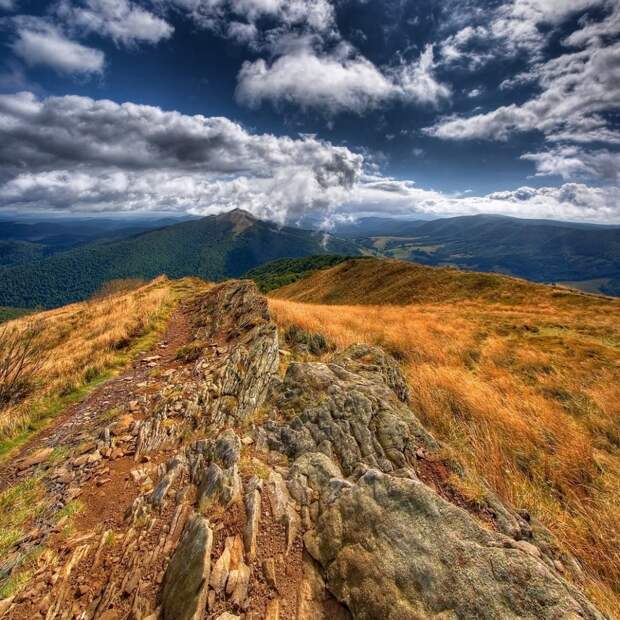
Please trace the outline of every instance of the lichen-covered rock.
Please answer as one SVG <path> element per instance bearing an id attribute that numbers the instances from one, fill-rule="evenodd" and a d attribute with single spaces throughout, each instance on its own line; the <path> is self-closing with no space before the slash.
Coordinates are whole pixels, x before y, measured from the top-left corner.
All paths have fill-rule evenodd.
<path id="1" fill-rule="evenodd" d="M 350 608 L 355 618 L 366 619 L 384 618 L 394 620 L 417 618 L 451 617 L 465 619 L 527 618 L 532 619 L 580 618 L 599 619 L 603 618 L 579 592 L 532 554 L 514 547 L 506 537 L 483 528 L 470 514 L 446 501 L 420 481 L 392 476 L 376 470 L 368 470 L 354 485 L 344 487 L 319 518 L 315 530 L 306 533 L 307 548 L 325 570 L 330 590 Z"/>
<path id="2" fill-rule="evenodd" d="M 438 444 L 426 431 L 401 399 L 405 394 L 404 381 L 397 366 L 387 362 L 385 354 L 375 347 L 352 347 L 329 363 L 292 363 L 288 368 L 284 381 L 275 389 L 274 402 L 292 421 L 285 426 L 272 421 L 265 423 L 270 448 L 283 452 L 292 460 L 307 453 L 319 451 L 335 461 L 346 475 L 350 475 L 359 462 L 389 472 L 404 466 L 413 458 L 417 446 L 435 448 Z M 373 362 L 360 375 L 359 371 L 364 359 L 369 359 Z"/>
<path id="3" fill-rule="evenodd" d="M 165 574 L 162 595 L 162 620 L 201 620 L 204 616 L 207 598 L 211 563 L 211 553 L 213 541 L 213 534 L 206 518 L 195 514 L 187 524 L 182 538 L 171 559 Z"/>
<path id="4" fill-rule="evenodd" d="M 598 611 L 556 569 L 551 546 L 537 546 L 531 524 L 489 491 L 487 509 L 498 532 L 482 526 L 479 515 L 445 499 L 454 496 L 424 482 L 426 473 L 419 463 L 440 448 L 407 405 L 406 383 L 397 364 L 378 348 L 358 344 L 324 362 L 291 363 L 283 381 L 274 388 L 271 402 L 280 416 L 264 423 L 265 439 L 270 449 L 284 453 L 292 462 L 287 475 L 287 492 L 302 508 L 306 548 L 321 565 L 328 588 L 358 618 L 408 619 L 413 618 L 602 618 Z M 284 503 L 277 473 L 272 473 L 267 486 L 276 516 Z"/>

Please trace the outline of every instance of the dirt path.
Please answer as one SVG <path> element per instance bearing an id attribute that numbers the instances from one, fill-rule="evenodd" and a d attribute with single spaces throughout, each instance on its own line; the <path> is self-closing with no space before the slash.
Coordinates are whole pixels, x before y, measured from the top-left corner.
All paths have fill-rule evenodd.
<path id="1" fill-rule="evenodd" d="M 187 305 L 182 304 L 173 313 L 163 337 L 150 351 L 141 353 L 128 369 L 120 375 L 106 382 L 94 390 L 81 401 L 68 407 L 56 417 L 50 425 L 35 435 L 0 467 L 0 492 L 19 482 L 21 477 L 28 475 L 28 468 L 22 469 L 25 462 L 34 454 L 45 449 L 52 448 L 74 449 L 95 436 L 97 429 L 110 423 L 110 411 L 130 411 L 130 403 L 138 402 L 157 387 L 158 379 L 152 375 L 162 374 L 179 365 L 175 358 L 178 349 L 191 339 L 191 331 L 188 319 Z"/>

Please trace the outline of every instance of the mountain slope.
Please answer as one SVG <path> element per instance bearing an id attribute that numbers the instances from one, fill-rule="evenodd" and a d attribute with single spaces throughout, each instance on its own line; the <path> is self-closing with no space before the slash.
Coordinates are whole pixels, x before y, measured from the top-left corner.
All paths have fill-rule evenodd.
<path id="1" fill-rule="evenodd" d="M 400 227 L 394 222 L 374 227 L 373 233 L 358 241 L 363 245 L 387 256 L 435 265 L 453 265 L 473 270 L 504 273 L 542 282 L 578 281 L 605 278 L 618 278 L 620 274 L 620 227 L 537 220 L 527 220 L 502 216 L 480 215 L 442 219 L 426 222 L 400 222 Z"/>
<path id="2" fill-rule="evenodd" d="M 330 268 L 340 263 L 351 259 L 351 256 L 333 255 L 320 255 L 297 258 L 284 258 L 268 262 L 248 271 L 243 277 L 255 281 L 260 291 L 264 293 L 287 285 L 307 277 L 317 271 Z"/>
<path id="3" fill-rule="evenodd" d="M 564 288 L 532 283 L 524 280 L 497 274 L 472 272 L 443 267 L 434 267 L 396 260 L 364 258 L 350 260 L 329 269 L 318 271 L 305 278 L 270 292 L 271 297 L 309 303 L 350 304 L 394 304 L 401 305 L 415 303 L 455 302 L 465 300 L 482 300 L 492 303 L 519 303 L 552 298 L 577 300 L 581 303 L 588 303 L 589 296 Z"/>
<path id="4" fill-rule="evenodd" d="M 34 221 L 17 221 L 2 219 L 0 215 L 0 265 L 7 266 L 27 263 L 97 241 L 110 241 L 128 237 L 183 221 L 179 219 L 166 218 L 137 220 L 92 218 L 88 219 L 70 219 Z"/>
<path id="5" fill-rule="evenodd" d="M 230 213 L 177 224 L 117 241 L 90 244 L 33 263 L 0 269 L 0 305 L 27 307 L 41 306 L 52 307 L 86 298 L 104 282 L 111 279 L 133 277 L 150 279 L 162 274 L 175 278 L 191 275 L 210 280 L 235 277 L 264 262 L 285 256 L 294 257 L 315 254 L 335 253 L 358 254 L 358 249 L 350 243 L 310 231 L 279 226 L 253 218 L 250 214 L 238 210 Z"/>

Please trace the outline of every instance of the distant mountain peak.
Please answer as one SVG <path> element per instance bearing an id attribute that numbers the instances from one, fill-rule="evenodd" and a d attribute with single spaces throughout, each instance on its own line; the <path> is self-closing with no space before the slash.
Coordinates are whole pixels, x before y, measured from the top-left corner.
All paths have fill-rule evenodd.
<path id="1" fill-rule="evenodd" d="M 237 208 L 230 211 L 216 215 L 216 221 L 219 223 L 229 223 L 233 225 L 233 231 L 235 234 L 239 234 L 251 227 L 259 221 L 254 215 L 243 209 Z"/>

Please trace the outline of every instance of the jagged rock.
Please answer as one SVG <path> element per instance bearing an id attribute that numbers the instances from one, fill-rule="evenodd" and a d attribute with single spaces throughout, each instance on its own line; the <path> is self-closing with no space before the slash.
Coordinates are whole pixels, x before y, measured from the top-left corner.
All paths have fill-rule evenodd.
<path id="1" fill-rule="evenodd" d="M 0 618 L 4 617 L 4 616 L 11 606 L 15 597 L 13 596 L 12 596 L 7 598 L 0 600 Z"/>
<path id="2" fill-rule="evenodd" d="M 246 524 L 244 530 L 244 538 L 245 550 L 249 559 L 254 560 L 256 553 L 256 543 L 258 534 L 261 511 L 261 493 L 259 489 L 262 487 L 262 481 L 255 476 L 247 483 L 244 500 L 246 512 Z"/>
<path id="3" fill-rule="evenodd" d="M 125 414 L 118 419 L 115 423 L 110 426 L 110 432 L 112 435 L 117 437 L 128 433 L 134 421 L 133 415 Z"/>
<path id="4" fill-rule="evenodd" d="M 230 571 L 226 587 L 226 593 L 230 598 L 230 602 L 237 607 L 242 608 L 247 598 L 250 576 L 251 572 L 249 567 L 242 561 L 237 568 Z"/>
<path id="5" fill-rule="evenodd" d="M 327 589 L 326 585 L 318 564 L 304 551 L 303 562 L 303 576 L 298 589 L 297 602 L 297 611 L 296 620 L 351 620 L 351 615 L 347 608 L 336 601 Z"/>
<path id="6" fill-rule="evenodd" d="M 216 562 L 211 573 L 210 584 L 214 591 L 218 593 L 223 591 L 230 571 L 231 555 L 231 546 L 228 542 L 233 540 L 229 538 L 226 542 L 224 550 Z"/>
<path id="7" fill-rule="evenodd" d="M 286 551 L 289 552 L 301 525 L 300 518 L 294 507 L 294 504 L 289 494 L 286 483 L 280 473 L 272 470 L 267 481 L 266 487 L 270 501 L 272 514 L 275 521 L 281 523 L 285 526 L 286 538 Z"/>
<path id="8" fill-rule="evenodd" d="M 275 392 L 275 404 L 292 418 L 288 425 L 279 425 L 272 421 L 265 423 L 270 448 L 282 452 L 292 459 L 310 452 L 322 452 L 339 465 L 346 475 L 350 475 L 360 462 L 387 472 L 403 467 L 415 456 L 415 450 L 420 446 L 436 448 L 438 443 L 430 436 L 393 389 L 393 385 L 399 386 L 400 382 L 395 375 L 400 373 L 397 367 L 390 367 L 389 374 L 383 370 L 387 363 L 384 353 L 374 347 L 352 347 L 337 357 L 338 363 L 292 363 L 288 368 L 284 381 Z M 383 360 L 383 365 L 374 364 L 362 374 L 355 373 L 362 361 L 358 355 L 363 350 L 368 358 Z"/>
<path id="9" fill-rule="evenodd" d="M 47 460 L 49 456 L 54 452 L 53 448 L 42 448 L 29 455 L 22 460 L 17 463 L 17 467 L 18 471 L 22 471 L 29 468 L 42 463 Z"/>
<path id="10" fill-rule="evenodd" d="M 266 581 L 274 590 L 277 586 L 276 577 L 275 563 L 273 558 L 269 558 L 264 560 L 262 564 L 263 573 Z"/>
<path id="11" fill-rule="evenodd" d="M 391 388 L 399 399 L 406 403 L 409 398 L 409 388 L 399 366 L 393 357 L 380 348 L 364 344 L 354 344 L 341 353 L 335 355 L 331 358 L 332 363 L 339 364 L 348 370 L 364 377 L 374 380 L 378 379 Z"/>
<path id="12" fill-rule="evenodd" d="M 456 618 L 515 618 L 531 619 L 582 618 L 603 620 L 603 616 L 571 585 L 530 554 L 506 545 L 508 538 L 483 528 L 471 515 L 441 498 L 431 489 L 417 480 L 397 477 L 370 469 L 355 484 L 343 488 L 319 518 L 315 529 L 305 536 L 306 547 L 325 570 L 330 590 L 350 608 L 357 619 L 426 617 L 446 614 Z"/>
<path id="13" fill-rule="evenodd" d="M 280 616 L 280 603 L 279 599 L 273 599 L 268 602 L 265 613 L 264 620 L 279 620 Z"/>
<path id="14" fill-rule="evenodd" d="M 206 515 L 215 507 L 227 508 L 232 503 L 239 500 L 241 492 L 241 480 L 238 473 L 236 465 L 231 468 L 224 470 L 216 463 L 212 462 L 207 469 L 203 480 L 199 488 L 199 509 Z"/>
<path id="15" fill-rule="evenodd" d="M 209 341 L 219 334 L 235 344 L 234 349 L 227 355 L 218 371 L 218 391 L 221 397 L 233 396 L 235 402 L 232 408 L 227 408 L 225 398 L 219 398 L 216 402 L 212 414 L 214 422 L 221 423 L 228 417 L 241 421 L 253 413 L 264 401 L 270 384 L 277 375 L 279 363 L 277 329 L 274 323 L 270 320 L 266 299 L 259 294 L 255 284 L 249 281 L 229 282 L 214 288 L 202 301 L 205 326 L 199 335 L 202 340 Z"/>
<path id="16" fill-rule="evenodd" d="M 206 518 L 195 514 L 187 524 L 182 538 L 171 559 L 165 574 L 162 595 L 162 620 L 201 620 L 205 612 L 210 574 L 213 535 Z"/>
<path id="17" fill-rule="evenodd" d="M 176 456 L 170 463 L 165 474 L 153 491 L 150 498 L 151 504 L 154 506 L 161 506 L 170 489 L 174 483 L 187 467 L 186 460 L 180 456 Z"/>

